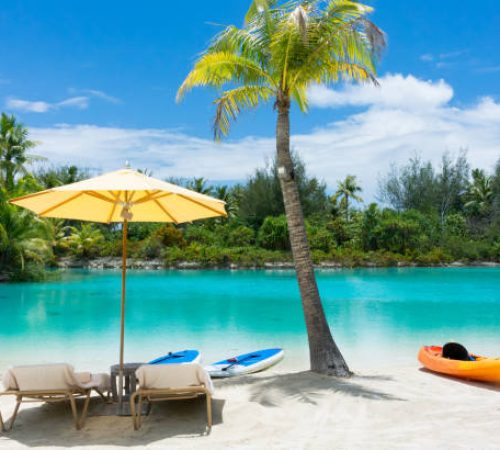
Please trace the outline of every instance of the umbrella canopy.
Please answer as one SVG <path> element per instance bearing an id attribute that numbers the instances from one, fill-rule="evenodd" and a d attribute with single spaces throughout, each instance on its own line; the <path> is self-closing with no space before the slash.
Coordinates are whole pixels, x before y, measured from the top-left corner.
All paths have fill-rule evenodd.
<path id="1" fill-rule="evenodd" d="M 123 386 L 124 338 L 126 279 L 127 233 L 128 222 L 165 222 L 180 223 L 220 216 L 226 216 L 225 202 L 145 175 L 132 169 L 124 169 L 105 174 L 97 177 L 12 199 L 10 203 L 29 209 L 39 216 L 106 223 L 123 222 L 122 286 L 120 348 L 120 384 L 119 393 L 121 405 Z"/>
<path id="2" fill-rule="evenodd" d="M 54 188 L 14 199 L 9 202 L 31 210 L 41 217 L 60 218 L 107 223 L 124 221 L 126 215 L 127 221 L 142 222 L 165 222 L 182 223 L 200 219 L 227 215 L 223 201 L 150 177 L 130 169 L 123 169 L 86 180 Z"/>

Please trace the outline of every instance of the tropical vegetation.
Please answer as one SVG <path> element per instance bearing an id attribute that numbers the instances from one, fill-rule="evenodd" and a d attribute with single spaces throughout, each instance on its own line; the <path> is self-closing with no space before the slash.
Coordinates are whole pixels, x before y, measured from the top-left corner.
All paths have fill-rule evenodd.
<path id="1" fill-rule="evenodd" d="M 416 156 L 402 166 L 391 168 L 388 174 L 380 179 L 377 203 L 362 202 L 362 191 L 356 190 L 357 201 L 350 197 L 348 215 L 338 194 L 347 177 L 329 192 L 325 182 L 308 175 L 304 163 L 294 154 L 294 165 L 313 262 L 326 267 L 348 266 L 440 265 L 459 261 L 465 264 L 477 262 L 500 262 L 500 158 L 493 170 L 471 169 L 463 151 L 454 158 L 446 153 L 438 166 Z M 231 186 L 210 184 L 207 180 L 174 180 L 183 185 L 198 189 L 227 201 L 228 219 L 216 219 L 184 225 L 130 223 L 130 257 L 140 260 L 154 260 L 173 267 L 188 263 L 194 267 L 238 267 L 247 268 L 272 267 L 292 261 L 285 210 L 280 190 L 277 166 L 274 162 L 266 167 L 258 168 L 245 182 Z M 116 226 L 84 223 L 54 219 L 38 219 L 27 211 L 7 203 L 10 198 L 80 180 L 95 174 L 76 166 L 53 167 L 49 161 L 25 166 L 25 170 L 16 174 L 13 186 L 6 185 L 5 169 L 0 169 L 0 279 L 31 280 L 42 279 L 46 274 L 45 270 L 68 260 L 77 265 L 85 265 L 97 257 L 119 257 L 121 250 L 120 231 Z M 454 181 L 443 181 L 452 173 Z"/>

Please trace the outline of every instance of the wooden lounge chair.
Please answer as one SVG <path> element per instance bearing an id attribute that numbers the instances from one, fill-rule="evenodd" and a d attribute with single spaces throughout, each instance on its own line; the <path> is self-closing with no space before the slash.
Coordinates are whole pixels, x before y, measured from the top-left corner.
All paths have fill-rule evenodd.
<path id="1" fill-rule="evenodd" d="M 94 390 L 101 396 L 103 400 L 108 401 L 103 392 L 109 392 L 109 374 L 76 373 L 70 364 L 55 364 L 20 366 L 11 368 L 5 373 L 3 383 L 6 390 L 0 393 L 0 395 L 12 395 L 16 397 L 16 403 L 13 415 L 6 426 L 0 415 L 0 425 L 3 431 L 11 430 L 22 402 L 55 402 L 66 401 L 70 403 L 76 429 L 80 429 L 84 424 L 89 404 L 91 391 Z M 76 401 L 77 397 L 85 397 L 82 413 L 78 416 Z"/>
<path id="2" fill-rule="evenodd" d="M 213 391 L 213 385 L 209 375 L 199 363 L 186 363 L 184 364 L 158 365 L 143 365 L 136 371 L 136 375 L 139 382 L 139 389 L 130 397 L 130 408 L 133 421 L 134 429 L 137 430 L 142 426 L 142 401 L 148 401 L 150 410 L 152 402 L 160 401 L 190 399 L 200 396 L 206 396 L 207 415 L 208 433 L 211 429 L 212 423 L 212 413 L 211 402 Z"/>

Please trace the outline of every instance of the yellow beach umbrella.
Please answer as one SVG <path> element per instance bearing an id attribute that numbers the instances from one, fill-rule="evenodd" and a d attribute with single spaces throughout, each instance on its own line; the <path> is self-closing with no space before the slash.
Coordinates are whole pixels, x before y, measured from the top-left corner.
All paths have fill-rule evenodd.
<path id="1" fill-rule="evenodd" d="M 169 222 L 177 224 L 207 218 L 226 216 L 225 205 L 223 201 L 145 175 L 131 169 L 124 169 L 105 174 L 97 177 L 12 199 L 10 203 L 29 209 L 41 217 L 59 218 L 106 223 L 118 222 L 123 223 L 122 280 L 121 313 L 120 346 L 120 402 L 123 386 L 124 342 L 124 328 L 126 285 L 127 230 L 128 222 Z"/>

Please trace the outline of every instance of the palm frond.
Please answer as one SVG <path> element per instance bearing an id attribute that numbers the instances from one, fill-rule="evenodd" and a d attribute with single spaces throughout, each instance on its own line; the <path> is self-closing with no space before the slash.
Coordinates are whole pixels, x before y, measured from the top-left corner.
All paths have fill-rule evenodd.
<path id="1" fill-rule="evenodd" d="M 255 107 L 262 101 L 267 101 L 273 96 L 274 91 L 267 86 L 253 85 L 247 85 L 226 91 L 214 102 L 216 105 L 216 112 L 214 122 L 214 136 L 216 140 L 220 140 L 223 135 L 227 135 L 229 131 L 231 121 L 235 121 L 242 109 L 250 109 Z"/>
<path id="2" fill-rule="evenodd" d="M 296 83 L 303 84 L 308 80 L 327 83 L 335 82 L 340 79 L 361 82 L 369 81 L 376 84 L 375 73 L 375 52 L 368 36 L 363 27 L 372 22 L 360 21 L 360 10 L 353 6 L 354 2 L 343 1 L 339 2 L 331 2 L 336 6 L 324 15 L 329 19 L 322 18 L 318 19 L 315 26 L 311 26 L 309 41 L 310 45 L 306 58 L 300 63 L 290 83 L 291 87 Z M 383 45 L 379 39 L 379 45 Z"/>
<path id="3" fill-rule="evenodd" d="M 262 45 L 262 40 L 260 34 L 246 29 L 241 29 L 235 26 L 228 26 L 221 32 L 215 36 L 207 50 L 207 53 L 226 52 L 234 53 L 254 61 L 259 61 L 260 66 L 264 64 L 266 59 L 265 49 L 265 45 Z"/>
<path id="4" fill-rule="evenodd" d="M 245 16 L 245 24 L 248 24 L 254 21 L 262 15 L 269 14 L 269 10 L 277 4 L 277 0 L 253 0 Z"/>
<path id="5" fill-rule="evenodd" d="M 295 85 L 291 91 L 291 95 L 292 99 L 296 101 L 299 107 L 302 112 L 307 112 L 308 110 L 307 86 L 301 85 Z"/>
<path id="6" fill-rule="evenodd" d="M 197 86 L 211 86 L 217 88 L 221 87 L 228 83 L 257 84 L 274 83 L 267 73 L 260 68 L 259 65 L 250 59 L 235 53 L 222 52 L 207 53 L 199 59 L 179 89 L 177 95 L 177 101 L 181 100 L 186 92 Z"/>

